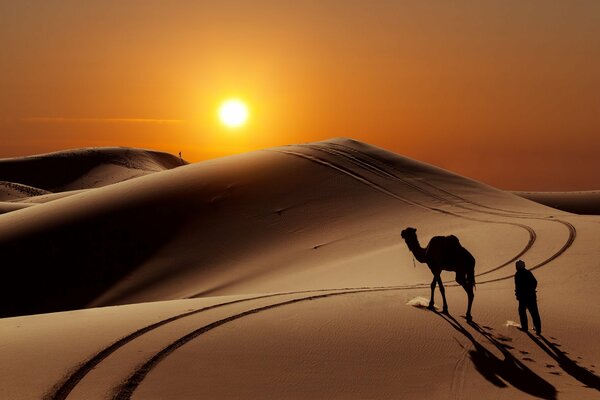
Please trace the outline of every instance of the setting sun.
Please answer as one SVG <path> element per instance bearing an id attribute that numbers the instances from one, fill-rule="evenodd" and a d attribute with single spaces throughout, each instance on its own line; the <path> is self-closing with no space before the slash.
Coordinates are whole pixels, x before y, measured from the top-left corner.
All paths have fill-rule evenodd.
<path id="1" fill-rule="evenodd" d="M 247 120 L 248 116 L 248 109 L 245 103 L 240 100 L 236 99 L 231 99 L 226 101 L 220 106 L 219 111 L 219 117 L 222 123 L 229 127 L 234 128 L 239 127 L 245 124 Z"/>

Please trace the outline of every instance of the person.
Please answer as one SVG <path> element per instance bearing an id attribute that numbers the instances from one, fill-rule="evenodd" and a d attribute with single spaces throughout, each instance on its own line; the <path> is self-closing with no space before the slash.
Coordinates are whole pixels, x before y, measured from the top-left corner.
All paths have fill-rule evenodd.
<path id="1" fill-rule="evenodd" d="M 518 310 L 521 324 L 521 330 L 528 331 L 528 326 L 527 309 L 531 315 L 536 333 L 539 335 L 541 334 L 541 322 L 537 304 L 536 291 L 537 285 L 537 281 L 531 271 L 527 270 L 525 267 L 525 262 L 521 260 L 516 261 L 515 286 L 515 294 L 519 304 Z"/>

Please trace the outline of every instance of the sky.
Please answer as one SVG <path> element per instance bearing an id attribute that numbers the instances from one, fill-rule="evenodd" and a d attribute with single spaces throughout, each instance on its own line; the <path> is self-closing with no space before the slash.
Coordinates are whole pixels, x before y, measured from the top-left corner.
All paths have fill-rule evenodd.
<path id="1" fill-rule="evenodd" d="M 354 0 L 286 1 L 134 1 L 0 0 L 0 157 L 14 157 L 71 148 L 97 146 L 131 146 L 179 153 L 192 162 L 273 146 L 315 141 L 348 136 L 507 190 L 600 190 L 600 1 L 448 1 L 358 1 Z M 219 103 L 233 97 L 245 100 L 251 113 L 246 125 L 235 130 L 222 125 L 216 116 Z"/>

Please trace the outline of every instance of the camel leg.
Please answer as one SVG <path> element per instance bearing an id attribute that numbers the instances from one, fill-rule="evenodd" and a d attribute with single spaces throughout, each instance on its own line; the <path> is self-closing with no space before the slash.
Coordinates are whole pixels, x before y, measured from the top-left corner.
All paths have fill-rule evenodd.
<path id="1" fill-rule="evenodd" d="M 472 321 L 472 317 L 471 312 L 472 304 L 474 299 L 474 295 L 473 286 L 468 284 L 462 284 L 462 286 L 466 292 L 468 297 L 468 303 L 466 315 L 466 319 L 468 322 Z"/>
<path id="2" fill-rule="evenodd" d="M 431 290 L 431 298 L 429 304 L 427 308 L 431 310 L 435 310 L 434 303 L 434 293 L 437 281 L 437 277 L 438 276 L 434 275 L 431 285 L 430 284 Z"/>
<path id="3" fill-rule="evenodd" d="M 441 275 L 437 275 L 436 279 L 439 285 L 439 289 L 441 293 L 443 300 L 443 313 L 448 313 L 448 308 L 445 293 L 445 287 L 444 287 L 441 279 Z"/>

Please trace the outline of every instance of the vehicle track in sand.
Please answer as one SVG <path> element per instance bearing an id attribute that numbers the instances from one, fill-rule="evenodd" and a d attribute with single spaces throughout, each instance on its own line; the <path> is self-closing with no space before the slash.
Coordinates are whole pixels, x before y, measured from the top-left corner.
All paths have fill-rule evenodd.
<path id="1" fill-rule="evenodd" d="M 527 225 L 514 222 L 498 221 L 467 216 L 439 208 L 430 206 L 416 202 L 405 197 L 392 192 L 386 188 L 342 166 L 320 158 L 300 152 L 294 151 L 275 149 L 268 149 L 271 151 L 298 157 L 303 158 L 326 167 L 331 168 L 345 174 L 379 192 L 410 205 L 446 215 L 477 222 L 514 226 L 526 230 L 529 236 L 529 239 L 524 248 L 517 254 L 509 260 L 494 268 L 493 270 L 497 270 L 506 266 L 512 263 L 523 256 L 533 245 L 536 240 L 537 235 L 534 229 Z"/>
<path id="2" fill-rule="evenodd" d="M 476 202 L 453 193 L 431 183 L 426 180 L 418 179 L 418 177 L 409 170 L 399 170 L 396 166 L 386 162 L 385 160 L 378 159 L 370 155 L 345 145 L 334 143 L 323 144 L 324 147 L 329 148 L 338 149 L 343 157 L 344 152 L 352 153 L 357 160 L 367 165 L 377 165 L 382 166 L 382 168 L 376 167 L 377 169 L 385 171 L 390 177 L 403 181 L 407 184 L 411 184 L 403 176 L 407 175 L 411 176 L 420 183 L 464 203 L 468 203 L 475 206 L 491 210 L 495 212 L 499 211 L 513 215 L 517 214 L 530 215 L 534 213 L 513 210 L 509 210 L 485 205 Z M 388 170 L 392 170 L 401 174 L 401 176 L 388 172 Z M 420 190 L 421 186 L 414 184 Z M 311 146 L 309 145 L 301 145 L 304 146 Z M 448 201 L 446 197 L 444 200 Z"/>
<path id="3" fill-rule="evenodd" d="M 192 340 L 216 328 L 244 317 L 277 308 L 305 301 L 309 301 L 343 295 L 354 294 L 364 292 L 376 292 L 398 290 L 404 290 L 409 288 L 378 288 L 380 289 L 359 290 L 355 290 L 323 294 L 310 296 L 288 300 L 255 308 L 232 315 L 203 326 L 181 337 L 177 340 L 172 342 L 131 373 L 129 377 L 120 385 L 114 389 L 112 399 L 115 400 L 126 400 L 130 399 L 134 392 L 152 369 L 153 369 L 162 361 L 176 350 Z"/>
<path id="4" fill-rule="evenodd" d="M 379 160 L 365 153 L 341 144 L 331 143 L 320 145 L 303 144 L 298 146 L 307 147 L 334 155 L 344 157 L 348 159 L 356 165 L 364 169 L 377 171 L 378 175 L 400 181 L 404 184 L 417 190 L 433 198 L 447 203 L 452 206 L 467 210 L 486 214 L 518 219 L 525 219 L 547 221 L 558 223 L 564 226 L 568 229 L 568 237 L 561 249 L 549 258 L 533 266 L 529 269 L 536 269 L 548 263 L 556 258 L 569 248 L 576 238 L 576 228 L 569 222 L 555 218 L 551 216 L 539 216 L 539 214 L 508 210 L 486 206 L 457 195 L 423 180 L 419 182 L 468 204 L 474 206 L 494 210 L 492 211 L 485 211 L 470 207 L 468 207 L 463 204 L 451 202 L 447 198 L 435 194 L 393 173 L 388 172 L 387 169 L 391 169 L 400 173 L 412 175 L 409 171 L 400 171 L 394 166 L 382 160 Z M 485 271 L 476 275 L 477 277 L 485 275 L 495 271 L 507 265 L 516 260 L 516 258 L 508 263 Z M 331 151 L 331 147 L 339 149 Z M 526 227 L 520 224 L 516 224 L 517 226 Z M 367 161 L 361 159 L 361 157 L 369 160 Z M 355 155 L 345 153 L 347 151 Z M 383 168 L 378 167 L 383 164 Z"/>
<path id="5" fill-rule="evenodd" d="M 569 248 L 576 238 L 576 229 L 571 223 L 554 218 L 546 218 L 533 215 L 524 215 L 520 213 L 502 213 L 494 211 L 480 210 L 458 204 L 454 204 L 446 198 L 431 192 L 398 176 L 378 167 L 375 163 L 380 162 L 365 154 L 358 152 L 361 156 L 369 157 L 373 162 L 366 162 L 358 160 L 350 155 L 343 156 L 340 152 L 331 152 L 318 145 L 299 145 L 305 147 L 346 158 L 356 166 L 385 178 L 397 180 L 410 187 L 437 200 L 444 202 L 452 206 L 483 214 L 519 219 L 547 221 L 560 224 L 566 227 L 568 231 L 567 239 L 561 248 L 547 259 L 529 268 L 535 269 L 547 264 L 561 255 Z M 472 221 L 497 224 L 510 225 L 524 229 L 528 232 L 530 238 L 524 249 L 513 258 L 498 266 L 476 274 L 477 278 L 505 267 L 523 256 L 533 245 L 537 237 L 534 229 L 527 225 L 515 222 L 497 221 L 467 216 L 427 205 L 411 200 L 392 192 L 388 189 L 365 177 L 336 163 L 311 155 L 295 151 L 284 150 L 280 148 L 266 150 L 297 156 L 336 170 L 345 174 L 387 195 L 411 205 L 420 207 L 432 211 Z M 465 202 L 478 206 L 477 204 L 459 196 L 455 196 Z M 429 183 L 429 186 L 442 190 L 433 185 Z M 337 145 L 348 149 L 352 149 L 345 146 Z M 506 279 L 499 278 L 495 281 Z"/>
<path id="6" fill-rule="evenodd" d="M 311 293 L 328 292 L 343 292 L 347 291 L 356 292 L 378 290 L 400 290 L 419 289 L 425 287 L 425 284 L 417 284 L 415 285 L 410 285 L 390 287 L 369 287 L 322 289 L 272 293 L 244 298 L 215 304 L 172 316 L 141 328 L 119 339 L 95 354 L 77 366 L 47 393 L 43 398 L 47 400 L 62 400 L 66 399 L 80 381 L 99 364 L 109 356 L 127 344 L 139 337 L 172 322 L 204 312 L 229 305 L 280 296 Z"/>

